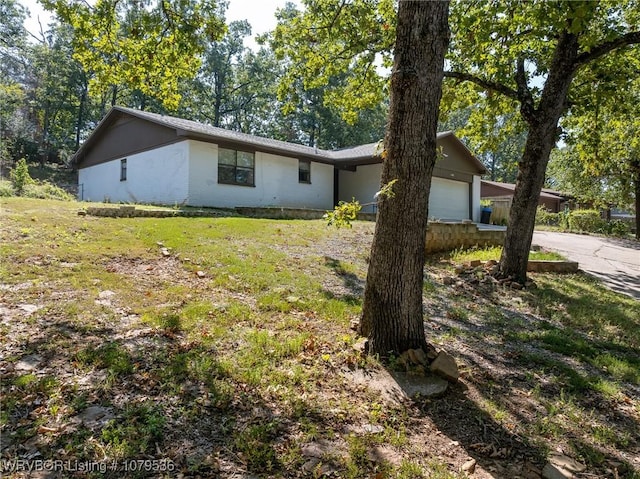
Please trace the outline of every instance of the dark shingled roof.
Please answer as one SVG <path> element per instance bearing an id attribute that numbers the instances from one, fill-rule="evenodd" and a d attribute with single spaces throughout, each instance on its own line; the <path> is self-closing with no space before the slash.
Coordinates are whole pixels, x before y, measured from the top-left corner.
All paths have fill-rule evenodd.
<path id="1" fill-rule="evenodd" d="M 94 141 L 95 134 L 117 111 L 170 128 L 175 129 L 179 135 L 212 142 L 228 142 L 241 144 L 286 156 L 302 157 L 314 161 L 336 165 L 350 165 L 380 163 L 380 146 L 378 142 L 335 150 L 326 150 L 248 134 L 208 125 L 194 121 L 120 106 L 114 106 L 98 125 L 92 134 L 79 149 L 74 156 L 73 160 L 78 161 Z M 482 164 L 451 131 L 437 133 L 438 140 L 448 137 L 452 137 L 461 145 L 478 168 L 481 173 L 486 171 Z"/>

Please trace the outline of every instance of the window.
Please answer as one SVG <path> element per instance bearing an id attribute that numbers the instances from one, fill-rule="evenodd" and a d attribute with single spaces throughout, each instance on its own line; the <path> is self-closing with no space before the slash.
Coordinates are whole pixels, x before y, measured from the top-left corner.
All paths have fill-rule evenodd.
<path id="1" fill-rule="evenodd" d="M 255 186 L 254 176 L 255 164 L 254 153 L 221 148 L 218 149 L 218 183 L 248 186 Z"/>
<path id="2" fill-rule="evenodd" d="M 299 183 L 311 183 L 311 168 L 310 161 L 306 160 L 299 160 Z"/>
<path id="3" fill-rule="evenodd" d="M 126 181 L 127 177 L 127 159 L 122 159 L 120 162 L 120 181 Z"/>

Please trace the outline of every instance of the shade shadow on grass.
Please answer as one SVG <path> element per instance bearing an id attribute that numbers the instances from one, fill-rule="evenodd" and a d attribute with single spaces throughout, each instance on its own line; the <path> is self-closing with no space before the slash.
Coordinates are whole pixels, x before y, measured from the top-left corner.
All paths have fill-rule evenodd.
<path id="1" fill-rule="evenodd" d="M 605 470 L 616 468 L 621 477 L 636 477 L 638 465 L 631 460 L 640 436 L 640 420 L 637 403 L 634 410 L 633 401 L 640 397 L 639 377 L 640 359 L 636 345 L 640 316 L 635 313 L 633 300 L 620 297 L 598 286 L 597 282 L 582 276 L 537 276 L 538 288 L 517 293 L 510 292 L 503 299 L 504 291 L 483 291 L 481 296 L 474 290 L 465 291 L 462 296 L 476 299 L 471 319 L 452 315 L 430 318 L 429 322 L 439 331 L 458 330 L 465 333 L 447 339 L 448 346 L 468 371 L 466 380 L 478 391 L 480 408 L 490 414 L 498 424 L 526 439 L 543 454 L 563 443 L 566 452 L 586 464 L 589 472 L 605 474 Z M 513 310 L 524 308 L 539 314 L 517 313 L 519 320 L 513 320 Z M 501 311 L 495 304 L 504 304 Z"/>
<path id="2" fill-rule="evenodd" d="M 348 271 L 342 261 L 325 255 L 324 260 L 324 264 L 334 272 L 342 281 L 345 288 L 352 297 L 361 297 L 364 292 L 365 281 L 354 272 Z"/>

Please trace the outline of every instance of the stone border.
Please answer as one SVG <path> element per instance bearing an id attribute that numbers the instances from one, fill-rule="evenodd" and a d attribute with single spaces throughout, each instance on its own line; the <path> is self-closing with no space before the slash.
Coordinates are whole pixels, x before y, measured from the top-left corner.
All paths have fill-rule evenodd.
<path id="1" fill-rule="evenodd" d="M 141 217 L 170 218 L 168 217 L 217 217 L 229 215 L 231 211 L 213 210 L 179 210 L 157 209 L 137 209 L 136 206 L 128 205 L 123 205 L 117 208 L 111 207 L 88 207 L 84 210 L 77 211 L 80 216 L 88 215 L 102 217 L 124 218 Z"/>
<path id="2" fill-rule="evenodd" d="M 578 272 L 579 263 L 573 261 L 551 260 L 529 260 L 527 266 L 527 271 L 530 272 L 539 272 L 537 273 L 546 272 L 568 274 Z"/>
<path id="3" fill-rule="evenodd" d="M 462 248 L 494 246 L 501 246 L 504 242 L 506 230 L 480 230 L 477 225 L 469 221 L 460 223 L 446 222 L 429 222 L 427 227 L 426 244 L 426 253 L 444 252 Z"/>

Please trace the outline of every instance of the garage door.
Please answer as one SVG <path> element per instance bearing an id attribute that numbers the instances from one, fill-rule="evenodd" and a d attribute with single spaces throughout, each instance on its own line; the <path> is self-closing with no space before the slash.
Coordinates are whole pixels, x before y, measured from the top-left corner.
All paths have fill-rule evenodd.
<path id="1" fill-rule="evenodd" d="M 431 186 L 429 202 L 429 218 L 434 218 L 444 220 L 461 220 L 470 218 L 469 211 L 469 198 L 470 188 L 468 183 L 435 177 L 433 177 Z"/>

